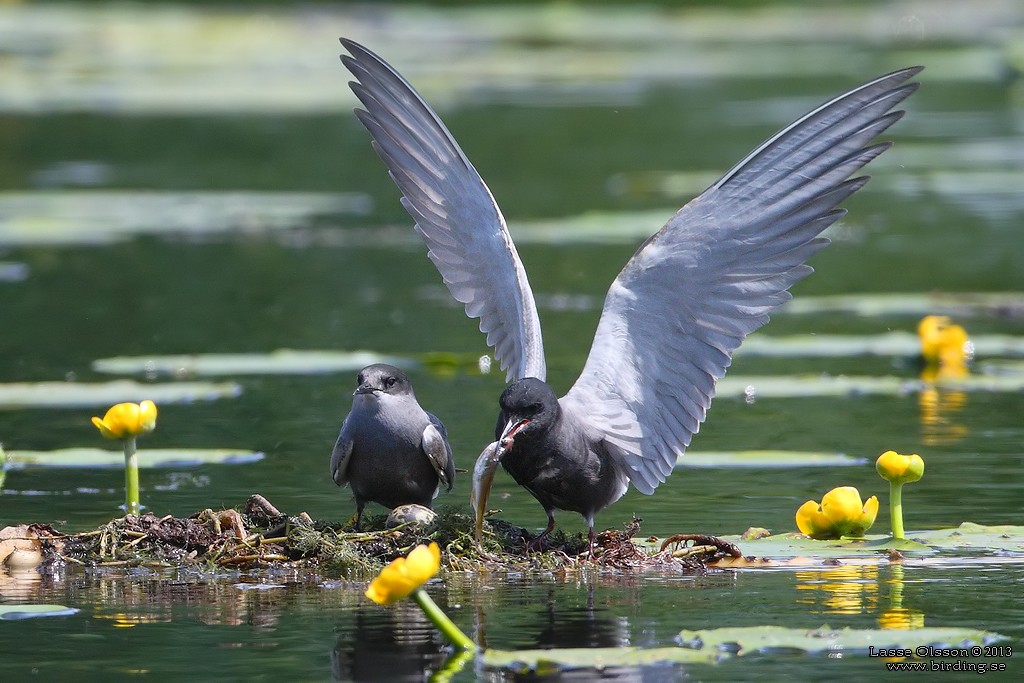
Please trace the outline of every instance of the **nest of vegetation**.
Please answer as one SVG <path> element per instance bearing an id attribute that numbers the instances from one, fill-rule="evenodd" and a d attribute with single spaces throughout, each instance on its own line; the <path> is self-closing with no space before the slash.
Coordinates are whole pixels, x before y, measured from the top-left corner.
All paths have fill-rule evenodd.
<path id="1" fill-rule="evenodd" d="M 396 557 L 404 556 L 419 543 L 437 542 L 442 551 L 442 566 L 455 571 L 550 571 L 593 568 L 601 570 L 703 573 L 709 564 L 726 555 L 740 556 L 735 547 L 710 536 L 675 536 L 663 541 L 653 538 L 636 542 L 641 520 L 633 518 L 622 530 L 606 530 L 596 535 L 594 559 L 589 558 L 587 537 L 557 530 L 548 537 L 548 550 L 527 552 L 526 543 L 533 537 L 527 530 L 494 518 L 486 519 L 481 547 L 473 541 L 474 517 L 463 509 L 442 506 L 433 522 L 425 525 L 412 522 L 386 529 L 386 516 L 364 516 L 362 531 L 355 531 L 347 524 L 315 521 L 303 512 L 293 516 L 282 513 L 263 497 L 254 494 L 242 508 L 218 511 L 205 510 L 184 518 L 146 514 L 115 519 L 96 529 L 76 534 L 63 534 L 48 525 L 27 525 L 23 536 L 37 539 L 45 570 L 53 571 L 69 565 L 96 567 L 137 566 L 173 567 L 185 565 L 247 569 L 274 566 L 306 567 L 331 576 L 370 576 Z"/>

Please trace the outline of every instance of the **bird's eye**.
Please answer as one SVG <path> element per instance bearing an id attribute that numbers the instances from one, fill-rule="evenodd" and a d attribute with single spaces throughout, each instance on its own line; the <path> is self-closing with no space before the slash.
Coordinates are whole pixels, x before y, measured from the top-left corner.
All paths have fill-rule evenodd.
<path id="1" fill-rule="evenodd" d="M 389 377 L 386 381 L 386 385 L 389 389 L 390 388 L 394 387 L 397 382 L 397 379 L 393 377 Z"/>

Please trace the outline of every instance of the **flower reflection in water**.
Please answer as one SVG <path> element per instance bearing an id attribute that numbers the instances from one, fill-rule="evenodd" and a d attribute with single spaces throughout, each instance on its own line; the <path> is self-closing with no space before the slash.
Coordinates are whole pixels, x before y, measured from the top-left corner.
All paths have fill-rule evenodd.
<path id="1" fill-rule="evenodd" d="M 856 614 L 869 613 L 875 610 L 878 604 L 878 566 L 867 566 L 848 565 L 813 571 L 800 571 L 796 573 L 797 589 L 804 592 L 796 602 L 811 606 L 813 612 L 833 614 Z"/>
<path id="2" fill-rule="evenodd" d="M 968 428 L 956 420 L 954 416 L 963 410 L 967 401 L 966 392 L 941 387 L 941 381 L 945 373 L 940 370 L 936 373 L 933 368 L 926 368 L 920 377 L 925 384 L 918 397 L 923 441 L 926 445 L 938 445 L 954 443 L 964 438 L 968 433 Z"/>
<path id="3" fill-rule="evenodd" d="M 849 565 L 815 571 L 801 571 L 796 573 L 798 590 L 804 591 L 797 602 L 810 606 L 815 613 L 851 615 L 877 613 L 878 628 L 907 630 L 924 627 L 925 623 L 924 613 L 904 606 L 904 567 L 896 562 L 885 567 Z"/>
<path id="4" fill-rule="evenodd" d="M 943 383 L 954 382 L 970 375 L 968 364 L 973 359 L 974 348 L 962 326 L 952 324 L 947 316 L 927 316 L 920 323 L 918 331 L 921 342 L 921 351 L 925 364 L 920 377 L 925 386 L 919 394 L 920 419 L 925 445 L 936 445 L 958 441 L 967 435 L 967 428 L 952 419 L 952 415 L 961 411 L 966 403 L 966 392 L 942 387 Z"/>
<path id="5" fill-rule="evenodd" d="M 891 578 L 884 582 L 889 589 L 888 600 L 889 607 L 881 612 L 878 617 L 879 627 L 883 629 L 893 629 L 906 630 L 924 627 L 924 613 L 903 607 L 904 569 L 902 565 L 895 563 L 890 566 Z"/>

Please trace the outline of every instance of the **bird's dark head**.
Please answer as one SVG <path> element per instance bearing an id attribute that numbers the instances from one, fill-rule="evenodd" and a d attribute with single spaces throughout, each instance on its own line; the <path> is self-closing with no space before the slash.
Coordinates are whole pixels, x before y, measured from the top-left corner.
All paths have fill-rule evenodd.
<path id="1" fill-rule="evenodd" d="M 362 369 L 357 378 L 357 387 L 354 395 L 380 393 L 395 395 L 409 395 L 413 394 L 411 384 L 405 373 L 398 368 L 387 364 L 373 364 Z"/>
<path id="2" fill-rule="evenodd" d="M 499 401 L 501 411 L 496 429 L 496 440 L 501 441 L 510 437 L 540 433 L 547 430 L 556 420 L 560 411 L 557 395 L 545 382 L 536 378 L 525 378 L 511 383 L 500 396 Z"/>

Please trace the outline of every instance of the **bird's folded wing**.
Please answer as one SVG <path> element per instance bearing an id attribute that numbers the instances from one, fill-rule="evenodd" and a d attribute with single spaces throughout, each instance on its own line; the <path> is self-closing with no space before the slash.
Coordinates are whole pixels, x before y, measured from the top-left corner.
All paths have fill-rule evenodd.
<path id="1" fill-rule="evenodd" d="M 348 482 L 347 469 L 351 460 L 354 447 L 353 436 L 349 421 L 351 414 L 345 420 L 333 450 L 330 462 L 330 471 L 333 479 L 338 486 L 345 486 Z"/>
<path id="2" fill-rule="evenodd" d="M 450 492 L 454 483 L 455 469 L 453 455 L 447 439 L 447 433 L 443 424 L 437 417 L 430 413 L 426 413 L 429 421 L 422 434 L 420 446 L 423 452 L 427 457 L 434 469 L 441 483 Z"/>
<path id="3" fill-rule="evenodd" d="M 441 121 L 407 81 L 378 56 L 354 42 L 341 39 L 351 56 L 341 56 L 344 64 L 359 82 L 349 84 L 366 109 L 355 112 L 372 136 L 374 147 L 389 169 L 389 173 L 404 195 L 402 203 L 416 222 L 416 228 L 428 247 L 429 255 L 455 299 L 464 304 L 467 315 L 480 318 L 480 328 L 509 379 L 533 376 L 544 380 L 546 372 L 539 320 L 527 277 L 502 216 L 488 188 Z"/>
<path id="4" fill-rule="evenodd" d="M 829 242 L 818 234 L 845 213 L 836 206 L 864 184 L 868 178 L 847 179 L 890 145 L 869 143 L 903 114 L 889 111 L 917 88 L 905 82 L 921 70 L 913 67 L 890 74 L 852 90 L 812 111 L 765 142 L 700 196 L 686 205 L 633 256 L 610 287 L 589 357 L 580 378 L 562 400 L 563 408 L 582 420 L 591 438 L 600 438 L 619 461 L 637 489 L 648 494 L 666 478 L 705 418 L 717 384 L 745 336 L 768 322 L 770 312 L 792 297 L 786 289 L 813 271 L 804 262 Z"/>

